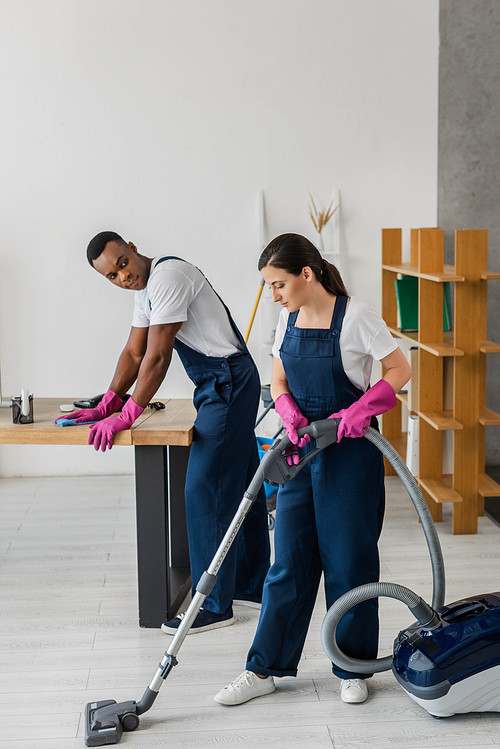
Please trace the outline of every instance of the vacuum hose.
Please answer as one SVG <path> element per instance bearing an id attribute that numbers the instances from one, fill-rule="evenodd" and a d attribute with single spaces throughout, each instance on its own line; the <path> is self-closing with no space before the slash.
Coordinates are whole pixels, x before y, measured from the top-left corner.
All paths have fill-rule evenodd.
<path id="1" fill-rule="evenodd" d="M 402 459 L 390 443 L 370 426 L 364 436 L 376 446 L 387 458 L 399 476 L 413 503 L 421 522 L 430 555 L 433 581 L 433 591 L 432 606 L 430 606 L 414 592 L 398 584 L 381 582 L 362 585 L 341 596 L 329 609 L 322 624 L 321 636 L 323 647 L 330 660 L 343 669 L 356 673 L 369 674 L 389 670 L 392 664 L 392 655 L 376 659 L 363 661 L 346 656 L 338 647 L 335 636 L 337 626 L 344 614 L 360 602 L 381 596 L 395 598 L 406 604 L 416 619 L 425 627 L 429 629 L 435 628 L 440 621 L 434 610 L 444 605 L 445 587 L 444 561 L 438 536 L 428 507 L 415 479 Z"/>

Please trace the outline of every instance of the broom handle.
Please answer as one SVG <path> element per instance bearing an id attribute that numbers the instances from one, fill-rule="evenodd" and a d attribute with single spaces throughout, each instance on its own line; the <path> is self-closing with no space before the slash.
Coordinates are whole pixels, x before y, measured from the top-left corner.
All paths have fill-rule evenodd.
<path id="1" fill-rule="evenodd" d="M 265 282 L 262 278 L 259 288 L 256 299 L 251 316 L 248 328 L 244 339 L 245 343 L 247 343 L 252 327 L 260 299 Z"/>

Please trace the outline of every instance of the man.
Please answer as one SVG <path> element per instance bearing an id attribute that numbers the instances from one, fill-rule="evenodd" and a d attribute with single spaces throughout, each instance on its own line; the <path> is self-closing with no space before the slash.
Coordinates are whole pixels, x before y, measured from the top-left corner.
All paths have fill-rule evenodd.
<path id="1" fill-rule="evenodd" d="M 179 258 L 170 256 L 152 259 L 140 254 L 134 244 L 125 242 L 117 233 L 108 231 L 97 234 L 87 246 L 87 259 L 93 267 L 115 285 L 136 292 L 131 331 L 108 390 L 97 408 L 76 412 L 76 421 L 98 420 L 90 429 L 89 444 L 104 451 L 112 446 L 114 436 L 118 431 L 129 428 L 148 404 L 165 378 L 175 348 L 189 377 L 195 383 L 194 402 L 197 413 L 186 478 L 185 493 L 190 560 L 193 589 L 212 559 L 238 507 L 245 490 L 257 468 L 258 460 L 254 428 L 260 393 L 259 373 L 227 308 L 198 268 Z M 234 599 L 260 603 L 263 584 L 269 565 L 270 552 L 265 495 L 261 490 L 218 574 L 217 582 L 194 621 L 190 632 L 200 632 L 229 625 L 234 622 L 232 603 Z M 175 635 L 182 618 L 182 614 L 162 624 L 162 631 Z M 135 381 L 135 389 L 118 416 L 111 416 L 122 404 L 121 399 Z"/>

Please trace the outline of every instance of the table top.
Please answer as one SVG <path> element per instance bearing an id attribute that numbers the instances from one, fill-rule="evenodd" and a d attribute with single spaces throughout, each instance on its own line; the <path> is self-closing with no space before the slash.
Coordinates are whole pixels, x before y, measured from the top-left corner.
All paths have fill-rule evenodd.
<path id="1" fill-rule="evenodd" d="M 0 408 L 0 444 L 22 444 L 87 445 L 89 426 L 75 426 L 61 427 L 53 423 L 56 418 L 66 415 L 59 410 L 60 403 L 73 403 L 74 397 L 46 398 L 35 397 L 33 401 L 34 409 L 34 422 L 30 424 L 12 424 L 12 408 Z M 134 423 L 131 428 L 118 433 L 115 437 L 113 445 L 171 445 L 188 446 L 192 443 L 194 421 L 196 413 L 191 399 L 158 399 L 165 404 L 165 409 L 158 411 L 147 408 Z"/>

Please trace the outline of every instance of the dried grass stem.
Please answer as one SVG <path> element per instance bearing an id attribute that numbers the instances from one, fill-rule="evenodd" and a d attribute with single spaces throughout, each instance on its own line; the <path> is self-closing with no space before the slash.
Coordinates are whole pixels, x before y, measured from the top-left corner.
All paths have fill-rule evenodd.
<path id="1" fill-rule="evenodd" d="M 333 199 L 326 210 L 324 209 L 318 210 L 313 197 L 310 192 L 309 194 L 311 204 L 309 207 L 309 214 L 315 228 L 318 233 L 321 233 L 323 229 L 334 215 L 339 205 L 333 206 Z"/>

